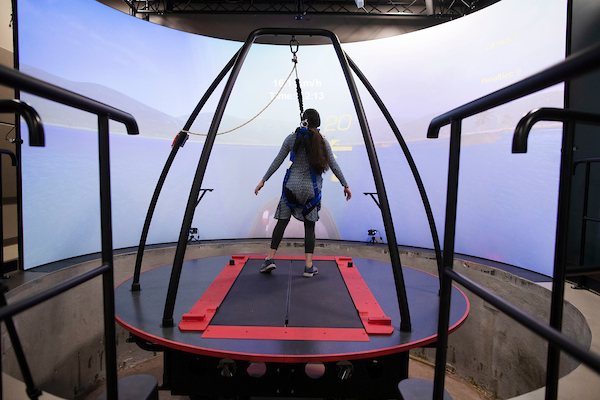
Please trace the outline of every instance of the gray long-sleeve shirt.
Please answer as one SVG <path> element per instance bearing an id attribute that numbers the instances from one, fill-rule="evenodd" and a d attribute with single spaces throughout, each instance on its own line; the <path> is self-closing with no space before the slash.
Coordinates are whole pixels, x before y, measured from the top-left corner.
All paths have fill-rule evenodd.
<path id="1" fill-rule="evenodd" d="M 307 153 L 302 146 L 295 155 L 294 161 L 292 165 L 286 187 L 293 192 L 300 204 L 305 204 L 315 196 L 310 170 Z M 296 133 L 291 133 L 284 141 L 282 146 L 263 178 L 266 182 L 281 165 L 288 155 L 292 152 L 296 137 Z M 328 142 L 324 139 L 326 146 L 330 162 L 329 166 L 334 174 L 343 186 L 348 185 L 339 166 L 336 161 L 330 146 Z M 292 213 L 282 196 L 277 209 L 274 218 L 279 219 L 289 219 Z M 318 210 L 316 206 L 311 212 L 306 215 L 306 219 L 310 221 L 316 221 L 319 219 Z M 294 217 L 300 220 L 304 219 L 301 208 L 296 207 L 293 211 Z M 319 191 L 321 191 L 322 183 L 322 176 L 317 174 L 316 179 Z"/>

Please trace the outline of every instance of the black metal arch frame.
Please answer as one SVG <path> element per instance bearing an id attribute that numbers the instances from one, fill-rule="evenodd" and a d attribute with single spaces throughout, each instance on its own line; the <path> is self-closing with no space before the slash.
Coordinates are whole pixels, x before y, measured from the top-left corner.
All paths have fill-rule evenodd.
<path id="1" fill-rule="evenodd" d="M 214 115 L 200 158 L 190 193 L 179 237 L 170 280 L 163 317 L 163 327 L 174 327 L 173 314 L 187 240 L 206 167 L 228 99 L 248 51 L 256 38 L 260 36 L 272 35 L 322 36 L 330 39 L 338 57 L 351 94 L 365 143 L 380 203 L 391 259 L 401 318 L 400 331 L 411 331 L 410 316 L 399 252 L 388 200 L 374 145 L 360 97 L 351 72 L 353 70 L 368 90 L 386 118 L 404 152 L 421 195 L 430 226 L 439 269 L 441 272 L 441 253 L 438 236 L 430 205 L 422 182 L 413 159 L 400 132 L 387 109 L 364 75 L 341 48 L 339 40 L 333 32 L 319 29 L 275 29 L 259 29 L 251 32 L 242 48 L 238 51 L 221 72 L 199 102 L 183 129 L 176 138 L 172 149 L 156 187 L 148 212 L 142 233 L 137 256 L 132 290 L 140 290 L 139 277 L 145 244 L 153 212 L 168 171 L 178 150 L 185 142 L 187 135 L 184 131 L 188 130 L 204 105 L 229 70 L 232 70 Z"/>

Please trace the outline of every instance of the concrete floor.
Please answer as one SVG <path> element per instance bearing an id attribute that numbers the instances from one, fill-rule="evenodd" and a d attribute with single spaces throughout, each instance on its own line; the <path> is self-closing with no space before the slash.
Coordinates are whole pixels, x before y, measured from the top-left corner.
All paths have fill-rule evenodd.
<path id="1" fill-rule="evenodd" d="M 600 375 L 584 366 L 580 366 L 559 381 L 559 400 L 593 400 L 599 398 L 600 388 Z M 587 320 L 592 332 L 591 350 L 600 355 L 600 352 L 600 296 L 589 291 L 573 289 L 568 283 L 565 290 L 565 299 L 571 303 L 581 311 Z M 448 374 L 446 378 L 446 389 L 454 400 L 482 400 L 490 398 L 483 393 L 470 383 L 458 376 Z M 135 367 L 123 372 L 123 376 L 140 373 L 154 375 L 161 384 L 162 380 L 162 357 L 158 356 L 150 360 L 139 364 Z M 409 377 L 433 380 L 434 367 L 418 360 L 410 359 Z M 543 400 L 546 392 L 542 388 L 535 391 L 513 398 L 512 400 Z M 171 396 L 168 391 L 159 391 L 159 400 L 189 400 L 187 396 Z M 104 389 L 102 385 L 80 400 L 95 400 Z M 541 282 L 539 284 L 551 290 L 551 283 Z"/>
<path id="2" fill-rule="evenodd" d="M 559 400 L 590 400 L 597 399 L 600 392 L 600 376 L 585 366 L 581 366 L 560 380 L 559 385 Z M 585 290 L 577 290 L 567 285 L 564 298 L 575 306 L 585 315 L 592 332 L 591 350 L 600 355 L 600 315 L 598 311 L 600 307 L 600 296 Z M 457 376 L 449 374 L 446 379 L 446 388 L 454 400 L 483 400 L 489 398 L 474 386 Z M 149 374 L 155 376 L 160 384 L 162 380 L 162 356 L 158 356 L 120 373 L 120 377 L 135 374 Z M 3 388 L 4 398 L 15 399 L 28 399 L 24 389 L 23 383 L 5 375 Z M 410 378 L 420 378 L 433 380 L 433 366 L 411 359 L 410 361 L 409 374 Z M 544 388 L 513 398 L 512 400 L 539 400 L 544 399 Z M 96 400 L 105 389 L 103 382 L 97 388 L 79 400 Z M 159 391 L 159 400 L 189 400 L 184 396 L 171 396 L 168 391 Z M 550 288 L 550 283 L 539 283 L 545 287 Z M 51 399 L 56 397 L 45 395 L 41 397 Z"/>
<path id="3" fill-rule="evenodd" d="M 561 379 L 559 383 L 559 400 L 591 400 L 600 398 L 600 375 L 581 365 L 569 374 Z M 600 355 L 600 300 L 600 295 L 586 290 L 573 289 L 568 283 L 565 289 L 565 299 L 578 308 L 585 317 L 592 332 L 591 350 Z M 446 388 L 454 400 L 477 400 L 490 399 L 470 383 L 458 376 L 448 374 L 446 378 Z M 135 374 L 149 374 L 155 376 L 160 384 L 162 380 L 162 356 L 158 356 L 120 373 L 120 377 Z M 433 366 L 411 358 L 409 370 L 409 377 L 433 380 Z M 10 392 L 13 380 L 8 377 L 3 382 L 3 398 L 17 399 L 22 397 L 12 397 L 16 393 L 21 393 L 23 399 L 27 399 L 22 382 L 15 381 L 14 385 L 18 385 L 17 391 Z M 10 286 L 17 286 L 28 280 L 34 279 L 45 272 L 31 273 L 12 278 L 6 282 Z M 510 400 L 539 400 L 544 399 L 545 391 L 541 389 L 516 397 Z M 95 400 L 105 390 L 104 383 L 100 383 L 94 390 L 78 400 Z M 186 396 L 171 396 L 168 391 L 159 391 L 159 400 L 189 400 Z M 551 282 L 538 282 L 541 286 L 551 289 Z M 56 398 L 45 394 L 42 398 Z"/>
<path id="4" fill-rule="evenodd" d="M 559 400 L 592 400 L 600 398 L 600 375 L 583 365 L 581 365 L 559 381 Z M 590 350 L 600 355 L 600 295 L 584 290 L 573 289 L 571 285 L 567 284 L 565 291 L 565 299 L 575 306 L 585 316 L 592 333 L 592 340 Z M 542 400 L 545 396 L 545 391 L 543 388 L 514 398 L 511 400 Z M 551 290 L 551 283 L 538 283 L 550 290 Z"/>

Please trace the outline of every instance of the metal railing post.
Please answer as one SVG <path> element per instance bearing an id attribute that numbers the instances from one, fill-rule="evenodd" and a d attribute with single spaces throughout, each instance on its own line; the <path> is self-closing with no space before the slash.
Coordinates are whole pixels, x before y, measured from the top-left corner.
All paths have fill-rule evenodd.
<path id="1" fill-rule="evenodd" d="M 7 331 L 14 350 L 21 373 L 26 387 L 26 391 L 30 399 L 37 400 L 42 394 L 41 390 L 35 385 L 24 351 L 17 333 L 15 325 L 11 316 L 4 319 L 4 320 Z M 7 305 L 5 295 L 8 290 L 7 286 L 1 283 L 0 284 L 0 307 L 4 307 Z"/>
<path id="2" fill-rule="evenodd" d="M 555 245 L 555 254 L 550 315 L 550 326 L 560 331 L 562 330 L 563 310 L 566 272 L 565 272 L 567 253 L 568 231 L 571 190 L 573 155 L 574 131 L 574 121 L 568 121 L 564 123 L 563 132 L 560 172 L 557 223 Z M 557 400 L 561 349 L 550 342 L 548 352 L 546 387 L 546 400 Z"/>
<path id="3" fill-rule="evenodd" d="M 116 335 L 115 317 L 113 255 L 111 208 L 110 167 L 109 140 L 109 118 L 105 115 L 98 115 L 100 183 L 101 223 L 102 262 L 110 267 L 103 275 L 103 290 L 104 314 L 106 366 L 107 386 L 107 399 L 118 400 L 117 374 Z"/>
<path id="4" fill-rule="evenodd" d="M 3 178 L 2 171 L 2 167 L 1 156 L 0 159 L 0 240 L 3 244 L 4 238 L 3 211 L 3 205 L 2 176 Z M 12 166 L 18 166 L 16 157 L 13 152 L 8 150 L 0 149 L 0 155 L 7 154 L 11 159 Z M 2 268 L 0 269 L 0 273 L 3 273 L 4 261 L 4 245 L 0 246 L 0 264 Z"/>
<path id="5" fill-rule="evenodd" d="M 451 294 L 452 279 L 445 272 L 453 269 L 455 238 L 460 158 L 461 124 L 462 120 L 451 120 L 451 127 L 447 191 L 445 226 L 443 256 L 443 264 L 444 270 L 440 277 L 441 283 L 439 302 L 438 329 L 438 336 L 437 340 L 433 400 L 439 400 L 443 399 L 445 379 L 445 369 L 446 365 Z"/>
<path id="6" fill-rule="evenodd" d="M 516 128 L 513 143 L 513 152 L 526 152 L 528 135 L 533 125 L 540 120 L 562 121 L 563 125 L 559 185 L 558 207 L 556 227 L 554 267 L 550 314 L 550 326 L 558 331 L 562 331 L 563 310 L 568 239 L 568 229 L 571 193 L 571 185 L 573 174 L 573 159 L 574 133 L 575 123 L 579 122 L 595 124 L 600 124 L 600 115 L 560 109 L 542 108 L 530 112 L 522 118 Z M 546 400 L 555 400 L 558 396 L 558 386 L 561 348 L 550 342 L 548 346 L 546 380 Z"/>

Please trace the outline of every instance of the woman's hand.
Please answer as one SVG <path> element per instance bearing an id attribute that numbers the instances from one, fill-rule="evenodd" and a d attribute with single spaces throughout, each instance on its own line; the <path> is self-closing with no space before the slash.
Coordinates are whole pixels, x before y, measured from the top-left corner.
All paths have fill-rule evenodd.
<path id="1" fill-rule="evenodd" d="M 347 201 L 350 200 L 352 195 L 351 194 L 351 190 L 350 192 L 349 186 L 345 186 L 344 189 L 344 194 L 346 198 Z"/>
<path id="2" fill-rule="evenodd" d="M 265 183 L 264 179 L 262 180 L 261 180 L 255 189 L 255 195 L 257 195 L 259 191 L 263 187 Z"/>

